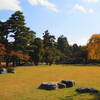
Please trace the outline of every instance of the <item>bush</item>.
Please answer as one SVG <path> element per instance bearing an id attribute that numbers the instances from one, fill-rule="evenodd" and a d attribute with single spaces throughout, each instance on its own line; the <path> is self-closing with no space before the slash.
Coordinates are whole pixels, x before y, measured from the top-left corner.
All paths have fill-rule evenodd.
<path id="1" fill-rule="evenodd" d="M 12 67 L 8 67 L 7 70 L 8 73 L 15 73 L 14 70 L 14 68 Z"/>

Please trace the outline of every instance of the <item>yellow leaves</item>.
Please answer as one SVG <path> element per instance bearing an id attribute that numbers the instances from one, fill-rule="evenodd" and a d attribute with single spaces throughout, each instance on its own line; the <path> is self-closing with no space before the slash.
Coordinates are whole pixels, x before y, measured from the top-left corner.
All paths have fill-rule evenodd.
<path id="1" fill-rule="evenodd" d="M 91 35 L 93 36 L 91 37 L 87 46 L 88 48 L 88 59 L 99 60 L 100 60 L 100 34 L 93 34 L 95 35 Z"/>

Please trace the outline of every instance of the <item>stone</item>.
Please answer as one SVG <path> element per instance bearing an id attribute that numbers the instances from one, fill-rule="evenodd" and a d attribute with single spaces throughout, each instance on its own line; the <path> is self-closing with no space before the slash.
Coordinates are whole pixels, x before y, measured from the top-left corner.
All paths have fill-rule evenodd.
<path id="1" fill-rule="evenodd" d="M 58 86 L 56 82 L 43 82 L 39 87 L 39 89 L 51 90 L 55 90 L 58 89 Z"/>
<path id="2" fill-rule="evenodd" d="M 66 88 L 71 87 L 73 87 L 75 84 L 75 82 L 71 80 L 63 80 L 60 82 L 66 85 Z"/>
<path id="3" fill-rule="evenodd" d="M 58 86 L 59 89 L 66 88 L 66 84 L 62 83 L 58 83 L 57 82 Z"/>
<path id="4" fill-rule="evenodd" d="M 5 72 L 4 68 L 0 67 L 0 74 L 6 73 Z"/>
<path id="5" fill-rule="evenodd" d="M 78 88 L 77 87 L 76 92 L 81 93 L 98 93 L 99 91 L 93 88 Z"/>

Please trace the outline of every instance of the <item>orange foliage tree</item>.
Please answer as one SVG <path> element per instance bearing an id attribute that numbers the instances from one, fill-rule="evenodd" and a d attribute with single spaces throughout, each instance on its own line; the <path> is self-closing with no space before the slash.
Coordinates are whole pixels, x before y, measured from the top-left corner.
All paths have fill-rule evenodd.
<path id="1" fill-rule="evenodd" d="M 95 35 L 91 35 L 93 36 L 91 37 L 87 46 L 88 50 L 88 59 L 93 60 L 100 60 L 100 34 L 93 34 Z"/>
<path id="2" fill-rule="evenodd" d="M 16 66 L 17 61 L 20 63 L 21 60 L 25 61 L 29 60 L 29 56 L 26 54 L 16 51 L 11 51 L 10 55 L 12 60 L 11 61 L 13 62 L 13 66 Z"/>
<path id="3" fill-rule="evenodd" d="M 17 51 L 13 51 L 9 54 L 12 56 L 16 56 L 15 57 L 21 60 L 29 60 L 29 56 L 25 54 L 21 53 Z"/>
<path id="4" fill-rule="evenodd" d="M 1 60 L 3 60 L 5 54 L 5 50 L 6 50 L 4 45 L 2 44 L 0 44 L 0 66 L 1 64 Z"/>
<path id="5" fill-rule="evenodd" d="M 0 55 L 4 55 L 5 53 L 5 46 L 2 44 L 0 44 Z"/>

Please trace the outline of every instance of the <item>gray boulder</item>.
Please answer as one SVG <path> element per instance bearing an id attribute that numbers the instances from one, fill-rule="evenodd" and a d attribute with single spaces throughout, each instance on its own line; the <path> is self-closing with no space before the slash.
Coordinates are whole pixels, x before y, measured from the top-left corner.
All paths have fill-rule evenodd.
<path id="1" fill-rule="evenodd" d="M 0 68 L 0 74 L 5 74 L 6 73 L 6 69 L 1 67 Z"/>
<path id="2" fill-rule="evenodd" d="M 39 89 L 52 90 L 54 90 L 58 89 L 58 84 L 55 82 L 43 82 L 39 87 Z"/>
<path id="3" fill-rule="evenodd" d="M 63 80 L 60 82 L 66 85 L 66 88 L 71 87 L 73 87 L 75 84 L 75 82 L 71 80 Z"/>
<path id="4" fill-rule="evenodd" d="M 66 84 L 62 83 L 58 83 L 57 82 L 58 86 L 59 89 L 66 88 Z"/>
<path id="5" fill-rule="evenodd" d="M 99 91 L 93 88 L 78 88 L 77 87 L 76 92 L 81 93 L 98 93 Z"/>

